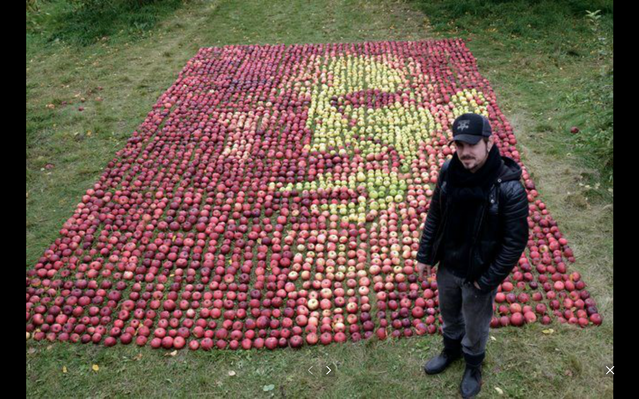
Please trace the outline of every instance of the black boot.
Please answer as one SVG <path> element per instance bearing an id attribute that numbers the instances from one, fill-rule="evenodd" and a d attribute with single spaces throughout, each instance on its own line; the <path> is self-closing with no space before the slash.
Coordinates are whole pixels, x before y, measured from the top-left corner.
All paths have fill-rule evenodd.
<path id="1" fill-rule="evenodd" d="M 461 347 L 461 343 L 462 339 L 454 340 L 443 336 L 444 344 L 444 348 L 438 356 L 430 360 L 425 364 L 424 369 L 427 374 L 436 374 L 443 371 L 454 361 L 460 358 L 462 354 Z"/>
<path id="2" fill-rule="evenodd" d="M 469 398 L 473 397 L 479 393 L 481 389 L 482 380 L 481 375 L 481 366 L 485 357 L 485 353 L 478 355 L 469 355 L 464 352 L 464 357 L 466 361 L 466 366 L 460 388 L 461 393 L 463 398 Z"/>

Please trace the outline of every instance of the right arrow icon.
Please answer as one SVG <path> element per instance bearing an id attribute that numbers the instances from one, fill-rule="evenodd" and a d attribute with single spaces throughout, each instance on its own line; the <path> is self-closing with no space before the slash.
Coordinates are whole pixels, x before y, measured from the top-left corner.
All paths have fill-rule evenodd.
<path id="1" fill-rule="evenodd" d="M 326 367 L 328 370 L 329 371 L 325 374 L 328 375 L 331 371 L 331 369 L 327 366 Z"/>

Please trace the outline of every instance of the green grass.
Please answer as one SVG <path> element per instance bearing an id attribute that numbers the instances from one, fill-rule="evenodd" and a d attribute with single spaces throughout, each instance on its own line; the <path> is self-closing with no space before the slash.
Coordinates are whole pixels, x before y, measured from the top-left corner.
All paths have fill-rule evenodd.
<path id="1" fill-rule="evenodd" d="M 478 60 L 479 69 L 491 82 L 495 91 L 507 101 L 497 101 L 508 112 L 527 111 L 534 122 L 527 145 L 544 152 L 552 151 L 557 155 L 572 153 L 576 165 L 593 169 L 596 174 L 590 182 L 600 182 L 602 194 L 612 187 L 613 155 L 613 115 L 612 111 L 613 47 L 612 16 L 612 0 L 531 1 L 523 0 L 462 1 L 446 0 L 415 0 L 415 4 L 428 16 L 430 24 L 437 33 L 446 37 L 467 37 L 471 39 L 468 46 Z M 569 133 L 572 126 L 578 126 L 581 133 L 574 135 Z M 604 195 L 607 202 L 612 198 Z"/>
<path id="2" fill-rule="evenodd" d="M 344 398 L 411 397 L 458 397 L 457 391 L 463 370 L 463 362 L 458 362 L 440 376 L 425 376 L 421 368 L 425 359 L 440 351 L 437 336 L 379 342 L 375 339 L 345 344 L 270 351 L 178 351 L 174 357 L 169 351 L 117 346 L 107 350 L 90 344 L 29 344 L 27 352 L 27 384 L 29 396 L 88 396 L 96 398 L 130 395 L 136 397 L 181 397 L 197 395 L 209 397 L 285 397 L 306 398 L 321 397 Z M 598 398 L 612 396 L 612 382 L 600 385 L 588 380 L 593 376 L 606 373 L 605 365 L 612 365 L 603 352 L 594 356 L 588 342 L 605 339 L 601 329 L 578 330 L 554 326 L 555 332 L 547 335 L 542 333 L 542 325 L 533 325 L 528 328 L 492 331 L 484 369 L 483 397 L 498 397 L 495 387 L 503 390 L 505 397 L 529 398 L 534 397 Z M 97 373 L 91 369 L 94 363 L 100 367 Z M 270 385 L 274 386 L 273 391 L 263 391 Z"/>
<path id="3" fill-rule="evenodd" d="M 467 45 L 479 61 L 480 73 L 489 79 L 497 95 L 498 103 L 515 129 L 524 161 L 550 210 L 575 251 L 577 263 L 569 267 L 582 273 L 605 321 L 601 327 L 584 329 L 553 325 L 554 334 L 543 334 L 541 325 L 492 331 L 484 372 L 485 384 L 480 397 L 499 397 L 495 388 L 503 389 L 504 397 L 612 397 L 612 378 L 604 374 L 612 362 L 612 205 L 605 174 L 588 154 L 589 136 L 598 129 L 605 131 L 610 90 L 599 90 L 609 84 L 612 61 L 607 48 L 612 45 L 610 7 L 591 5 L 605 12 L 596 29 L 589 24 L 582 2 L 565 2 L 572 7 L 553 6 L 551 14 L 531 5 L 528 14 L 516 0 L 466 8 L 479 14 L 472 19 L 455 9 L 473 2 L 455 2 L 355 1 L 193 1 L 159 14 L 145 31 L 118 29 L 106 40 L 84 40 L 67 25 L 55 25 L 65 2 L 41 2 L 39 19 L 40 29 L 27 28 L 27 267 L 31 268 L 52 242 L 82 196 L 144 118 L 158 98 L 175 80 L 180 70 L 200 47 L 234 44 L 349 42 L 384 40 L 413 40 L 458 36 L 471 38 Z M 256 397 L 456 397 L 463 368 L 460 362 L 442 375 L 426 377 L 421 370 L 422 363 L 441 349 L 439 337 L 425 337 L 391 341 L 374 341 L 279 351 L 180 351 L 174 358 L 165 351 L 117 346 L 113 348 L 27 341 L 27 391 L 29 397 L 193 396 Z M 311 375 L 307 371 L 311 365 L 314 372 L 334 363 L 332 376 Z M 576 123 L 585 136 L 576 138 L 565 131 Z M 531 33 L 521 21 L 530 21 L 537 31 Z M 606 45 L 601 45 L 596 36 L 606 37 Z M 92 364 L 100 365 L 99 372 L 91 371 Z M 578 148 L 581 139 L 586 147 Z"/>
<path id="4" fill-rule="evenodd" d="M 35 34 L 47 42 L 54 42 L 63 41 L 83 46 L 89 45 L 99 41 L 116 41 L 123 38 L 132 39 L 141 38 L 146 33 L 155 27 L 159 21 L 170 15 L 177 9 L 181 7 L 185 0 L 112 0 L 108 1 L 94 0 L 79 0 L 73 1 L 55 0 L 37 2 L 34 10 L 27 12 L 27 29 L 31 34 Z"/>

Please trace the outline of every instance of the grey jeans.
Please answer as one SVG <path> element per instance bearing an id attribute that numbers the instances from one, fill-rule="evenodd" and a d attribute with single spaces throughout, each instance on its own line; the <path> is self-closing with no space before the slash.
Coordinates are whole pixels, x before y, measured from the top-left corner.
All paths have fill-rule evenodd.
<path id="1" fill-rule="evenodd" d="M 437 270 L 437 279 L 440 311 L 443 321 L 443 334 L 447 337 L 454 340 L 462 338 L 462 351 L 469 355 L 478 355 L 484 353 L 489 335 L 490 324 L 493 314 L 493 303 L 497 292 L 497 288 L 488 293 L 482 293 L 472 284 L 463 284 L 464 279 L 454 275 L 440 264 Z"/>

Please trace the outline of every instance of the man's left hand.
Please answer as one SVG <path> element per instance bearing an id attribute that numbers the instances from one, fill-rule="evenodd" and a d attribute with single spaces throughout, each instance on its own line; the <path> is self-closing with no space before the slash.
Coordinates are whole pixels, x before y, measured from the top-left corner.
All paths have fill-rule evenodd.
<path id="1" fill-rule="evenodd" d="M 480 290 L 481 290 L 481 288 L 477 282 L 478 281 L 474 281 L 473 283 L 476 288 Z"/>

